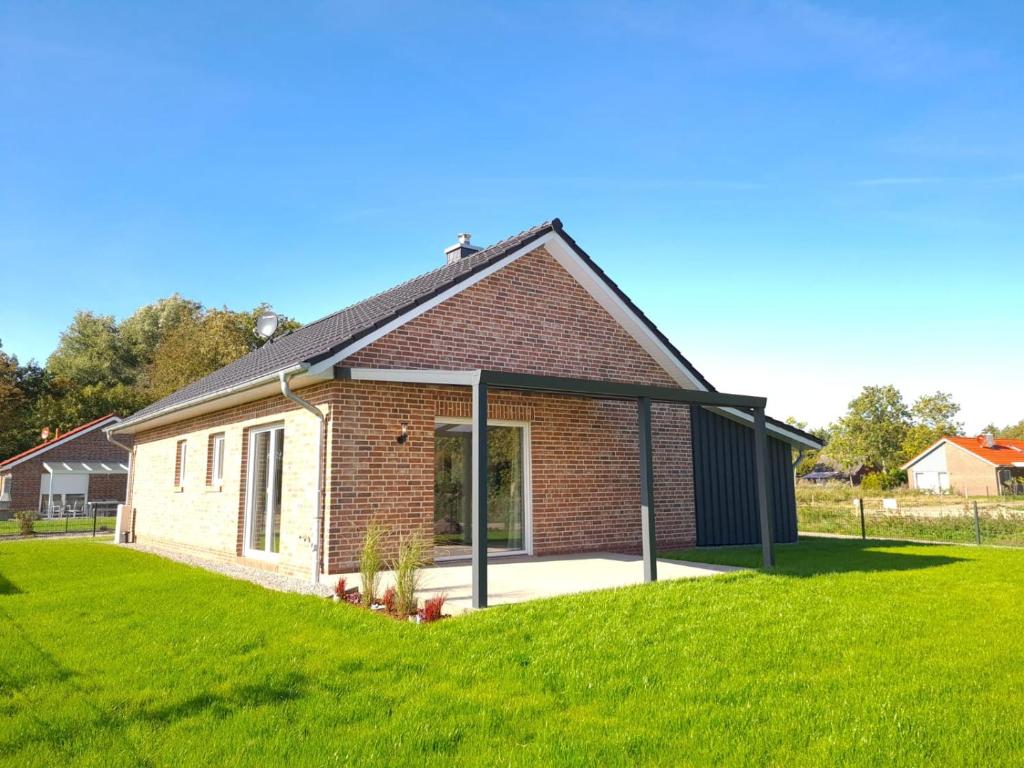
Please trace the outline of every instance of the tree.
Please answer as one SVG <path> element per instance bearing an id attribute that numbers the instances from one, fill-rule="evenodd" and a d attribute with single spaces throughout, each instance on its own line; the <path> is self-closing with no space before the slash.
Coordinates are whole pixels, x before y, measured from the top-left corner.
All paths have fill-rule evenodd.
<path id="1" fill-rule="evenodd" d="M 16 356 L 6 355 L 0 341 L 0 458 L 5 458 L 20 452 L 38 442 L 39 421 L 36 412 L 37 403 L 48 392 L 50 378 L 45 370 L 32 361 L 25 365 L 20 365 Z"/>
<path id="2" fill-rule="evenodd" d="M 178 294 L 173 295 L 137 309 L 133 314 L 120 323 L 118 331 L 136 369 L 137 373 L 141 373 L 153 360 L 153 355 L 161 340 L 183 323 L 197 320 L 202 316 L 203 308 L 199 302 L 185 299 Z"/>
<path id="3" fill-rule="evenodd" d="M 952 395 L 937 390 L 934 394 L 923 395 L 915 401 L 910 410 L 913 422 L 907 433 L 903 446 L 903 458 L 908 459 L 915 456 L 945 435 L 962 435 L 963 423 L 956 420 L 961 407 L 953 401 Z"/>
<path id="4" fill-rule="evenodd" d="M 143 379 L 146 398 L 151 401 L 161 398 L 211 373 L 241 357 L 264 343 L 253 331 L 257 317 L 267 308 L 264 304 L 248 312 L 237 312 L 226 309 L 209 310 L 194 316 L 181 318 L 176 325 L 166 333 L 152 354 L 152 362 L 147 366 Z M 299 326 L 296 322 L 286 317 L 281 319 L 279 333 L 289 331 Z"/>
<path id="5" fill-rule="evenodd" d="M 48 359 L 47 370 L 52 379 L 48 392 L 39 401 L 36 408 L 39 421 L 53 428 L 64 430 L 113 412 L 123 414 L 132 412 L 145 403 L 135 387 L 138 370 L 131 352 L 121 338 L 117 324 L 112 316 L 79 310 L 68 328 L 62 334 L 57 348 Z"/>
<path id="6" fill-rule="evenodd" d="M 119 324 L 112 316 L 80 311 L 75 315 L 43 369 L 33 363 L 19 367 L 17 359 L 0 353 L 0 456 L 9 455 L 31 445 L 41 426 L 65 430 L 110 413 L 127 415 L 241 357 L 265 342 L 253 333 L 256 319 L 267 308 L 265 304 L 241 313 L 224 308 L 206 311 L 201 304 L 176 294 L 140 308 Z M 293 319 L 282 317 L 279 334 L 299 327 Z"/>
<path id="7" fill-rule="evenodd" d="M 1011 439 L 1024 440 L 1024 419 L 1023 419 L 1014 425 L 1009 425 L 1001 429 L 998 436 L 1001 437 Z"/>
<path id="8" fill-rule="evenodd" d="M 827 454 L 845 469 L 851 470 L 861 465 L 877 467 L 885 471 L 899 464 L 902 457 L 903 445 L 911 425 L 911 415 L 898 389 L 892 385 L 864 387 L 859 395 L 849 403 L 847 412 L 833 427 Z"/>
<path id="9" fill-rule="evenodd" d="M 822 451 L 805 449 L 802 460 L 796 467 L 795 472 L 797 476 L 801 476 L 813 470 L 820 458 Z M 784 421 L 788 424 L 804 431 L 808 431 L 825 444 L 829 442 L 830 432 L 828 427 L 821 427 L 809 430 L 806 422 L 791 416 Z M 800 454 L 795 448 L 792 452 L 794 462 Z"/>

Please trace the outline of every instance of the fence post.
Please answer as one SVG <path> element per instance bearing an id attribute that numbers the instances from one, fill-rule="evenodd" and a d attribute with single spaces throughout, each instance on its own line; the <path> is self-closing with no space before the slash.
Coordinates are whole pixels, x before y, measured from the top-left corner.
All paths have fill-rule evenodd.
<path id="1" fill-rule="evenodd" d="M 862 540 L 866 540 L 866 527 L 864 507 L 864 501 L 862 497 L 859 497 L 857 500 L 859 510 Z"/>
<path id="2" fill-rule="evenodd" d="M 93 526 L 92 535 L 95 539 L 97 530 L 97 508 L 95 504 L 92 505 L 93 519 Z"/>
<path id="3" fill-rule="evenodd" d="M 981 536 L 978 506 L 978 502 L 974 499 L 973 504 L 974 532 L 975 532 L 976 545 L 981 545 Z"/>

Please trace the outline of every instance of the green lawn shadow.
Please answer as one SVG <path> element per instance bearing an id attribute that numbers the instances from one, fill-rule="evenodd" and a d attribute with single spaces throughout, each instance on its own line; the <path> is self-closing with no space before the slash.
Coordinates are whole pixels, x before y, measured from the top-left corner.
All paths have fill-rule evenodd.
<path id="1" fill-rule="evenodd" d="M 822 537 L 802 537 L 797 543 L 776 545 L 776 566 L 772 573 L 796 577 L 810 577 L 832 573 L 859 572 L 907 571 L 950 565 L 968 560 L 945 553 L 927 552 L 931 549 L 943 546 L 878 539 L 842 539 Z M 731 547 L 697 548 L 665 552 L 658 555 L 665 558 L 760 569 L 762 565 L 760 545 Z"/>

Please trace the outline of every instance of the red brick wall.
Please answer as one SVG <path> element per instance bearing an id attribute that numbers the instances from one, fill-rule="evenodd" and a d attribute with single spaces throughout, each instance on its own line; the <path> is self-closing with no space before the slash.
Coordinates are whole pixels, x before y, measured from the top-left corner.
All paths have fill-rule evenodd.
<path id="1" fill-rule="evenodd" d="M 457 369 L 482 368 L 670 385 L 674 380 L 544 251 L 538 249 L 353 355 L 345 364 L 355 366 Z M 375 517 L 390 526 L 393 536 L 417 528 L 429 534 L 433 526 L 434 427 L 437 416 L 469 416 L 470 394 L 467 388 L 345 381 L 337 381 L 302 390 L 303 397 L 330 406 L 325 554 L 329 573 L 355 569 L 366 523 Z M 490 418 L 529 422 L 531 428 L 533 543 L 536 554 L 592 550 L 636 551 L 640 548 L 639 464 L 636 403 L 537 394 L 491 392 Z M 162 427 L 138 437 L 156 476 L 135 478 L 137 489 L 157 484 L 138 505 L 138 538 L 223 558 L 237 555 L 236 536 L 244 510 L 246 441 L 241 430 L 252 420 L 294 407 L 277 397 Z M 653 427 L 658 542 L 663 546 L 693 545 L 696 541 L 689 414 L 687 406 L 654 404 Z M 187 507 L 202 507 L 204 524 L 218 529 L 202 538 L 182 516 L 188 512 L 172 494 L 173 437 L 190 434 L 189 471 L 201 458 L 193 446 L 208 445 L 209 433 L 226 429 L 232 457 L 224 479 L 234 501 L 199 495 Z M 304 563 L 298 553 L 292 561 L 283 556 L 279 569 L 299 573 Z M 179 515 L 177 526 L 157 525 L 154 516 Z M 409 440 L 402 445 L 395 441 L 403 421 L 409 424 Z M 290 432 L 286 431 L 286 457 L 298 455 Z M 201 550 L 198 539 L 211 541 L 216 532 L 217 548 Z M 314 457 L 313 444 L 302 442 L 303 456 Z M 303 492 L 303 488 L 290 488 L 286 477 L 285 495 Z"/>
<path id="2" fill-rule="evenodd" d="M 668 385 L 676 383 L 545 250 L 536 250 L 357 352 L 344 363 L 354 367 L 465 369 L 479 368 Z M 491 417 L 531 421 L 533 482 L 533 539 L 535 554 L 607 549 L 633 552 L 640 548 L 639 461 L 635 404 L 557 396 L 493 392 L 490 399 Z M 332 572 L 354 567 L 365 523 L 375 515 L 398 530 L 430 526 L 433 510 L 433 429 L 435 415 L 469 415 L 470 395 L 465 389 L 353 383 L 339 387 L 334 429 L 329 562 Z M 689 408 L 658 403 L 652 413 L 658 542 L 662 546 L 689 546 L 696 542 Z M 410 422 L 410 440 L 403 446 L 394 441 L 403 419 Z M 520 417 L 506 415 L 518 408 Z"/>
<path id="3" fill-rule="evenodd" d="M 996 471 L 995 467 L 973 454 L 956 446 L 947 444 L 942 447 L 945 451 L 951 489 L 955 492 L 974 496 L 999 494 Z"/>
<path id="4" fill-rule="evenodd" d="M 127 463 L 128 457 L 127 452 L 110 443 L 102 430 L 98 428 L 72 439 L 12 468 L 9 472 L 13 478 L 12 499 L 11 510 L 38 509 L 41 475 L 46 471 L 43 466 L 43 462 L 60 460 L 79 461 L 95 460 Z M 92 497 L 92 484 L 90 484 L 90 497 Z M 122 479 L 122 495 L 124 484 Z"/>
<path id="5" fill-rule="evenodd" d="M 529 422 L 531 439 L 533 550 L 537 555 L 594 550 L 639 551 L 640 545 L 639 459 L 635 403 L 537 394 L 493 392 L 488 405 L 491 419 Z M 386 524 L 394 536 L 417 529 L 429 535 L 433 521 L 434 431 L 436 417 L 470 415 L 470 395 L 464 388 L 361 382 L 338 382 L 330 399 L 333 413 L 327 544 L 327 567 L 331 573 L 355 570 L 366 524 L 373 518 Z M 696 539 L 688 408 L 657 403 L 651 415 L 654 436 L 656 524 L 659 547 L 692 546 Z M 409 424 L 409 437 L 405 445 L 396 442 L 403 421 Z"/>
<path id="6" fill-rule="evenodd" d="M 536 250 L 468 288 L 353 355 L 343 363 L 355 367 L 470 369 L 484 368 L 530 373 L 656 384 L 677 385 L 632 337 L 543 249 Z"/>

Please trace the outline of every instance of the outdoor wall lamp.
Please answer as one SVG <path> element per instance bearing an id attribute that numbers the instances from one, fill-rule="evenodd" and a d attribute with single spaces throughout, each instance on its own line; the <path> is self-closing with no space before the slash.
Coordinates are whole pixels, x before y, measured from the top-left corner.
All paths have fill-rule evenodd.
<path id="1" fill-rule="evenodd" d="M 408 423 L 404 420 L 401 425 L 401 431 L 396 440 L 398 444 L 405 444 L 408 439 Z"/>

